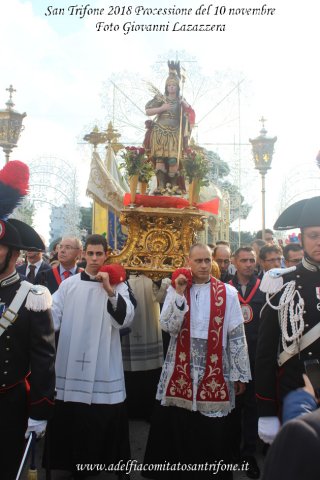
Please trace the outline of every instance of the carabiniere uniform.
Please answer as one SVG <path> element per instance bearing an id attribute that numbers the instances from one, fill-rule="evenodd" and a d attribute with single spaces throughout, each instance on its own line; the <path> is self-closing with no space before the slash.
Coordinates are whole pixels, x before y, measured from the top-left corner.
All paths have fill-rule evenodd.
<path id="1" fill-rule="evenodd" d="M 21 460 L 24 447 L 24 434 L 26 430 L 28 417 L 35 419 L 49 419 L 52 410 L 55 384 L 54 361 L 55 356 L 54 335 L 51 313 L 43 302 L 48 301 L 41 298 L 43 311 L 35 311 L 26 308 L 26 301 L 39 307 L 39 298 L 43 296 L 44 287 L 33 286 L 20 307 L 15 320 L 6 328 L 1 327 L 2 333 L 0 339 L 0 429 L 1 434 L 0 443 L 0 469 L 7 479 L 15 478 Z M 10 305 L 21 285 L 21 280 L 19 274 L 15 272 L 0 281 L 0 310 L 1 316 Z M 13 319 L 12 313 L 9 320 Z"/>
<path id="2" fill-rule="evenodd" d="M 45 246 L 40 236 L 30 225 L 14 218 L 8 218 L 27 194 L 29 187 L 29 167 L 22 162 L 13 160 L 6 164 L 0 172 L 0 342 L 0 480 L 16 480 L 25 444 L 25 433 L 28 427 L 28 435 L 32 431 L 36 431 L 36 423 L 44 428 L 45 421 L 50 415 L 53 405 L 55 378 L 54 362 L 55 358 L 54 335 L 53 323 L 49 309 L 52 302 L 51 295 L 47 288 L 34 285 L 21 279 L 15 268 L 15 264 L 19 250 L 45 252 Z"/>
<path id="3" fill-rule="evenodd" d="M 260 417 L 281 415 L 281 407 L 282 399 L 288 392 L 304 386 L 302 375 L 305 371 L 305 361 L 320 360 L 320 267 L 305 257 L 295 271 L 283 276 L 283 285 L 290 281 L 294 281 L 295 294 L 293 303 L 296 308 L 301 296 L 304 301 L 300 301 L 301 317 L 295 324 L 294 329 L 301 329 L 299 346 L 294 354 L 284 355 L 283 332 L 280 327 L 281 317 L 279 312 L 266 305 L 262 312 L 257 351 L 256 364 L 256 390 Z M 288 333 L 288 338 L 293 334 L 292 327 L 293 317 L 290 313 L 290 307 L 287 312 L 282 314 L 282 318 L 287 318 L 285 323 Z M 273 305 L 278 306 L 283 290 L 270 300 Z M 305 334 L 308 341 L 303 344 Z M 290 346 L 293 342 L 287 342 L 286 345 Z"/>

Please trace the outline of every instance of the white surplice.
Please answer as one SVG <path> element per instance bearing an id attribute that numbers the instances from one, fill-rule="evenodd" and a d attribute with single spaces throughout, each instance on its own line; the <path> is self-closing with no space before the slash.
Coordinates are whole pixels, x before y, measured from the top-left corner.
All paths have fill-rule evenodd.
<path id="1" fill-rule="evenodd" d="M 52 312 L 56 331 L 60 331 L 56 362 L 56 376 L 57 400 L 79 402 L 89 404 L 112 404 L 123 402 L 126 398 L 120 340 L 119 328 L 130 325 L 134 315 L 134 308 L 129 297 L 128 286 L 124 283 L 120 283 L 115 287 L 117 300 L 120 295 L 126 303 L 126 313 L 123 325 L 119 324 L 107 310 L 109 297 L 100 282 L 82 280 L 80 273 L 63 281 L 53 296 L 53 303 Z M 110 303 L 114 305 L 115 299 L 110 297 Z"/>
<path id="2" fill-rule="evenodd" d="M 235 405 L 235 395 L 233 385 L 234 381 L 248 382 L 251 378 L 251 374 L 242 314 L 237 291 L 233 286 L 226 284 L 226 307 L 223 327 L 222 350 L 223 375 L 228 388 L 230 402 L 226 405 L 215 402 L 213 411 L 201 414 L 211 417 L 218 417 L 227 415 Z M 190 290 L 191 311 L 190 318 L 190 362 L 191 376 L 193 383 L 193 403 L 192 410 L 197 411 L 196 395 L 198 387 L 205 373 L 207 354 L 208 328 L 210 317 L 210 283 L 204 284 L 193 284 Z M 167 387 L 174 370 L 177 338 L 189 307 L 185 297 L 177 294 L 174 288 L 169 286 L 167 294 L 161 314 L 161 328 L 171 334 L 171 338 L 166 358 L 163 366 L 156 397 L 162 405 L 166 405 L 166 393 Z"/>

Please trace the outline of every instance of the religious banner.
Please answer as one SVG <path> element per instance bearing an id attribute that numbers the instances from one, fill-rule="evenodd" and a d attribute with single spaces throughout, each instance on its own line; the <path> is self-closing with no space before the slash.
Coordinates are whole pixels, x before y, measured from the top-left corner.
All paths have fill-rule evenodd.
<path id="1" fill-rule="evenodd" d="M 99 154 L 97 152 L 93 152 L 90 170 L 90 174 L 87 187 L 87 195 L 91 197 L 97 203 L 104 207 L 111 207 L 119 213 L 123 206 L 123 199 L 125 191 L 114 179 L 111 174 L 107 170 L 100 158 Z"/>

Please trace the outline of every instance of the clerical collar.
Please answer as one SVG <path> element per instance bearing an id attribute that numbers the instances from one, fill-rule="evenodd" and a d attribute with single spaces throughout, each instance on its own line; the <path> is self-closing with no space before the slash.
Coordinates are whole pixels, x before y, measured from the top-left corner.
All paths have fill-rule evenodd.
<path id="1" fill-rule="evenodd" d="M 90 279 L 91 280 L 96 280 L 96 275 L 92 275 L 87 272 L 87 270 L 84 271 L 84 272 Z"/>
<path id="2" fill-rule="evenodd" d="M 209 280 L 203 283 L 194 283 L 194 281 L 192 285 L 195 286 L 202 286 L 207 284 L 210 283 L 211 279 L 209 277 Z"/>
<path id="3" fill-rule="evenodd" d="M 309 257 L 306 255 L 305 255 L 302 260 L 302 265 L 308 270 L 313 272 L 317 272 L 320 271 L 320 263 L 314 261 Z"/>
<path id="4" fill-rule="evenodd" d="M 19 274 L 15 271 L 6 277 L 0 280 L 0 288 L 8 286 L 15 283 L 20 280 L 20 278 Z"/>

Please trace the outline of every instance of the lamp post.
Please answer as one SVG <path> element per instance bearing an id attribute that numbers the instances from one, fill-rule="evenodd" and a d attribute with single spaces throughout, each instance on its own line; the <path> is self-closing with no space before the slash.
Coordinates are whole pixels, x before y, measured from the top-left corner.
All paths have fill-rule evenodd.
<path id="1" fill-rule="evenodd" d="M 262 187 L 262 239 L 265 240 L 265 176 L 267 172 L 271 167 L 272 158 L 274 151 L 274 145 L 278 137 L 271 138 L 266 136 L 267 132 L 263 123 L 267 120 L 263 117 L 259 120 L 262 124 L 262 128 L 260 131 L 260 135 L 254 139 L 249 139 L 252 146 L 252 150 L 255 167 L 261 175 Z"/>
<path id="2" fill-rule="evenodd" d="M 10 87 L 6 89 L 9 93 L 9 98 L 6 104 L 6 109 L 0 110 L 0 144 L 5 154 L 6 160 L 6 164 L 9 160 L 9 157 L 12 149 L 16 147 L 21 131 L 25 128 L 22 124 L 23 119 L 26 115 L 26 113 L 21 114 L 14 110 L 13 108 L 15 105 L 12 100 L 12 94 L 16 91 L 10 84 Z"/>

